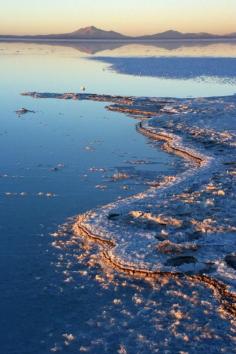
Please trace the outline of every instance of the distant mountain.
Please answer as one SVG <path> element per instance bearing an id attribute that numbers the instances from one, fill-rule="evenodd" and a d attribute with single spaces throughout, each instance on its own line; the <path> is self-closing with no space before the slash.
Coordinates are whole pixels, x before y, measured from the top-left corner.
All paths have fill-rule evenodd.
<path id="1" fill-rule="evenodd" d="M 107 31 L 99 29 L 93 26 L 89 26 L 91 27 L 86 27 L 78 30 L 71 33 L 65 34 L 64 36 L 72 38 L 89 39 L 124 39 L 128 37 L 117 32 L 111 31 Z"/>
<path id="2" fill-rule="evenodd" d="M 207 33 L 184 33 L 177 31 L 171 30 L 170 30 L 152 35 L 143 36 L 140 38 L 144 39 L 149 40 L 168 39 L 169 40 L 171 39 L 176 40 L 187 39 L 209 39 L 216 38 L 220 37 L 220 36 Z"/>
<path id="3" fill-rule="evenodd" d="M 6 35 L 0 35 L 0 39 L 1 37 L 8 38 L 12 38 L 33 39 L 58 39 L 66 40 L 72 39 L 83 40 L 81 39 L 88 40 L 123 40 L 131 38 L 129 37 L 121 34 L 117 32 L 111 31 L 107 31 L 99 29 L 93 26 L 89 26 L 89 27 L 82 28 L 73 32 L 69 33 L 58 34 L 38 35 L 26 35 L 22 36 Z"/>
<path id="4" fill-rule="evenodd" d="M 236 32 L 226 35 L 218 35 L 206 33 L 183 33 L 178 31 L 170 30 L 163 32 L 151 35 L 147 35 L 135 37 L 128 36 L 112 31 L 108 31 L 97 28 L 93 26 L 89 26 L 75 31 L 70 33 L 58 34 L 40 35 L 26 36 L 0 35 L 0 38 L 17 39 L 52 40 L 54 39 L 59 40 L 118 40 L 122 41 L 128 40 L 132 41 L 149 40 L 187 40 L 216 39 L 236 39 Z"/>

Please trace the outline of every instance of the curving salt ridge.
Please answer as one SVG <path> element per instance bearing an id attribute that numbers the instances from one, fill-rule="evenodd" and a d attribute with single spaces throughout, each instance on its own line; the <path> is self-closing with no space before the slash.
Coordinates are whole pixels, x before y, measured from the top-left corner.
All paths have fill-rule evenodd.
<path id="1" fill-rule="evenodd" d="M 101 260 L 130 275 L 148 278 L 154 278 L 162 274 L 173 276 L 184 275 L 193 281 L 201 281 L 211 288 L 229 313 L 236 314 L 236 259 L 235 247 L 236 225 L 235 150 L 236 142 L 235 138 L 236 96 L 187 99 L 126 97 L 105 95 L 65 93 L 61 94 L 32 92 L 23 94 L 36 98 L 49 98 L 102 101 L 113 103 L 107 109 L 128 114 L 141 120 L 137 125 L 137 130 L 149 138 L 163 141 L 163 150 L 183 156 L 187 163 L 185 172 L 166 178 L 156 188 L 152 187 L 145 192 L 105 206 L 78 216 L 73 226 L 75 235 L 91 239 L 101 244 Z"/>

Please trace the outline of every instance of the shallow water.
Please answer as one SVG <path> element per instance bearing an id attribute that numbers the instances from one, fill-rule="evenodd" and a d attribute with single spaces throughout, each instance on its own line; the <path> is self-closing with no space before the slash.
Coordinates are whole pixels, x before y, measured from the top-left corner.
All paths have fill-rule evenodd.
<path id="1" fill-rule="evenodd" d="M 87 271 L 84 262 L 80 262 L 74 257 L 86 253 L 80 244 L 65 247 L 63 239 L 63 249 L 53 248 L 51 236 L 67 218 L 123 197 L 146 189 L 146 183 L 167 175 L 172 175 L 184 168 L 183 161 L 160 150 L 159 145 L 136 133 L 134 120 L 123 115 L 106 111 L 103 103 L 50 100 L 34 100 L 19 95 L 22 91 L 78 92 L 81 85 L 85 85 L 88 92 L 111 94 L 157 96 L 179 96 L 219 94 L 233 94 L 235 86 L 218 78 L 214 80 L 179 80 L 135 77 L 117 74 L 108 70 L 105 64 L 86 59 L 77 49 L 48 45 L 0 43 L 0 69 L 1 73 L 0 92 L 1 101 L 0 150 L 0 199 L 1 269 L 0 297 L 1 317 L 0 321 L 1 353 L 44 353 L 59 351 L 72 353 L 86 351 L 96 353 L 121 352 L 123 344 L 128 349 L 128 353 L 151 352 L 159 347 L 162 353 L 166 348 L 164 343 L 168 335 L 167 347 L 177 346 L 178 350 L 190 348 L 188 341 L 176 337 L 172 326 L 176 319 L 172 312 L 176 304 L 189 313 L 189 337 L 191 332 L 191 319 L 195 319 L 196 328 L 206 320 L 197 316 L 191 301 L 185 304 L 166 297 L 166 293 L 182 289 L 180 294 L 191 295 L 195 290 L 202 312 L 209 311 L 208 325 L 218 338 L 218 348 L 231 350 L 231 334 L 228 322 L 220 318 L 215 300 L 205 309 L 203 301 L 211 299 L 211 293 L 201 288 L 196 289 L 189 285 L 181 286 L 175 283 L 151 286 L 139 281 L 129 281 L 116 275 L 115 280 L 99 281 L 98 274 L 102 278 L 103 271 L 97 266 L 91 268 L 88 274 L 81 275 L 81 271 Z M 130 178 L 114 182 L 112 176 L 118 172 L 126 172 Z M 20 116 L 14 112 L 23 106 L 36 112 Z M 159 314 L 159 323 L 154 324 L 153 317 L 148 315 L 154 308 Z M 122 54 L 136 56 L 137 49 L 123 48 Z M 115 309 L 116 298 L 122 298 L 122 309 Z M 234 57 L 236 48 L 232 45 L 227 49 Z M 203 353 L 209 345 L 200 339 Z M 223 337 L 227 330 L 229 340 L 227 344 Z M 218 47 L 214 55 L 223 56 Z M 138 160 L 144 160 L 145 164 L 132 164 Z M 221 323 L 221 328 L 216 327 L 213 321 Z M 160 340 L 155 340 L 157 328 Z M 166 325 L 169 329 L 166 334 L 163 329 Z M 120 338 L 113 336 L 118 330 Z M 145 333 L 150 325 L 151 333 Z M 130 330 L 126 339 L 127 325 Z M 143 301 L 137 300 L 139 293 Z M 137 341 L 136 333 L 141 336 Z"/>

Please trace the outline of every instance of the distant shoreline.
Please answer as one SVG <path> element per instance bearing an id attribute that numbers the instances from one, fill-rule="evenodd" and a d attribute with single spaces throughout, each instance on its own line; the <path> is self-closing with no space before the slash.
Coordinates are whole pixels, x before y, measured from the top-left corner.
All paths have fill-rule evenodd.
<path id="1" fill-rule="evenodd" d="M 45 43 L 49 42 L 54 43 L 68 43 L 73 42 L 71 43 L 82 42 L 107 42 L 139 44 L 146 43 L 170 42 L 176 42 L 180 43 L 184 42 L 191 43 L 191 42 L 196 43 L 224 43 L 236 42 L 236 38 L 224 38 L 226 37 L 218 38 L 194 38 L 172 39 L 168 38 L 156 39 L 128 39 L 130 38 L 124 39 L 96 39 L 86 38 L 82 39 L 78 38 L 79 39 L 71 38 L 53 38 L 23 37 L 16 37 L 0 36 L 0 42 L 40 42 Z"/>

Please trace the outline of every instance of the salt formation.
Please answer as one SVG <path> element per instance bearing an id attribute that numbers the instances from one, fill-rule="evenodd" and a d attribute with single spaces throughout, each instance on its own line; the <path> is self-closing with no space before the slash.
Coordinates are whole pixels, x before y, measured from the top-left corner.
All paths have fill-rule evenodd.
<path id="1" fill-rule="evenodd" d="M 183 274 L 193 281 L 201 281 L 211 287 L 226 309 L 232 313 L 236 313 L 235 301 L 236 277 L 235 263 L 236 207 L 235 168 L 236 126 L 235 122 L 236 112 L 236 96 L 229 97 L 185 99 L 143 98 L 85 94 L 58 94 L 24 93 L 35 98 L 82 99 L 111 102 L 107 109 L 126 113 L 142 120 L 137 125 L 137 130 L 151 139 L 163 141 L 163 148 L 168 152 L 177 154 L 186 160 L 186 171 L 163 181 L 156 186 L 151 186 L 147 191 L 94 210 L 79 216 L 73 226 L 74 234 L 78 237 L 84 236 L 101 244 L 101 258 L 104 263 L 108 263 L 117 269 L 130 275 L 148 278 L 154 278 L 166 273 L 170 276 Z"/>

